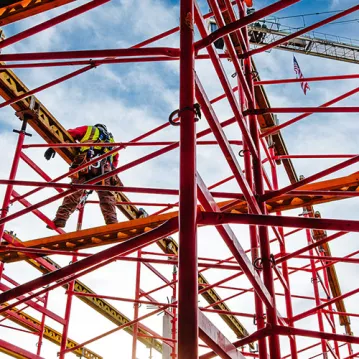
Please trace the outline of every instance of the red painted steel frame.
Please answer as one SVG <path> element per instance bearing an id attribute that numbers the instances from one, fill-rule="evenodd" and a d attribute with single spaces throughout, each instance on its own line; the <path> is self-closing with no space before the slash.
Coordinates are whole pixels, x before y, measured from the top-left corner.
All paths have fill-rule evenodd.
<path id="1" fill-rule="evenodd" d="M 42 317 L 36 334 L 39 338 L 37 352 L 32 354 L 1 339 L 0 348 L 12 351 L 25 358 L 40 359 L 46 317 L 54 319 L 63 325 L 59 357 L 65 359 L 66 354 L 128 326 L 133 326 L 132 359 L 136 358 L 138 339 L 146 337 L 160 340 L 170 346 L 172 359 L 198 359 L 201 346 L 211 350 L 199 358 L 208 359 L 218 355 L 222 358 L 234 358 L 257 357 L 261 359 L 300 358 L 300 354 L 321 345 L 322 354 L 336 358 L 352 358 L 356 356 L 349 343 L 359 344 L 359 337 L 337 334 L 336 317 L 343 316 L 359 317 L 359 313 L 336 312 L 333 306 L 339 301 L 359 293 L 358 287 L 336 297 L 331 296 L 327 268 L 339 262 L 359 265 L 359 259 L 350 258 L 359 252 L 353 252 L 344 257 L 325 257 L 317 248 L 350 232 L 359 232 L 359 221 L 303 218 L 284 216 L 278 211 L 275 216 L 267 215 L 265 202 L 283 194 L 295 196 L 324 196 L 329 194 L 338 198 L 359 196 L 357 192 L 337 191 L 301 191 L 297 188 L 358 162 L 359 155 L 324 154 L 320 155 L 277 155 L 272 147 L 268 149 L 265 138 L 315 113 L 358 112 L 359 107 L 328 107 L 359 92 L 358 87 L 318 107 L 257 108 L 254 86 L 295 83 L 304 79 L 293 79 L 254 81 L 251 56 L 264 51 L 329 22 L 358 10 L 358 5 L 268 45 L 250 50 L 247 25 L 299 1 L 295 0 L 278 1 L 246 17 L 242 0 L 207 1 L 214 12 L 202 16 L 195 0 L 180 0 L 180 26 L 164 32 L 127 49 L 95 50 L 44 53 L 0 54 L 0 61 L 25 61 L 21 64 L 1 64 L 0 68 L 15 68 L 86 65 L 84 67 L 0 104 L 3 108 L 101 65 L 121 63 L 178 60 L 180 65 L 179 117 L 174 120 L 179 123 L 180 141 L 140 141 L 168 127 L 166 123 L 128 142 L 115 143 L 111 154 L 131 146 L 144 147 L 167 146 L 120 167 L 110 174 L 102 175 L 101 179 L 127 170 L 179 147 L 180 159 L 180 189 L 132 187 L 122 187 L 123 192 L 172 195 L 179 196 L 179 202 L 175 204 L 147 202 L 120 202 L 163 207 L 160 213 L 179 205 L 179 219 L 174 218 L 155 229 L 95 254 L 56 250 L 31 248 L 22 250 L 30 259 L 43 254 L 72 255 L 72 264 L 58 270 L 39 256 L 35 261 L 50 270 L 49 274 L 20 285 L 3 273 L 3 263 L 0 268 L 1 303 L 17 299 L 9 305 L 0 307 L 0 313 L 21 321 L 10 309 L 24 302 Z M 66 348 L 67 336 L 71 319 L 71 307 L 74 290 L 74 280 L 116 260 L 136 262 L 136 282 L 134 299 L 86 293 L 80 295 L 135 303 L 134 320 L 86 341 L 70 349 Z M 0 179 L 0 184 L 7 185 L 0 220 L 0 243 L 3 239 L 10 244 L 0 246 L 0 253 L 21 245 L 7 233 L 3 233 L 5 222 L 31 212 L 50 226 L 55 226 L 38 208 L 80 189 L 115 190 L 113 186 L 99 186 L 92 182 L 76 186 L 58 183 L 67 173 L 53 180 L 21 151 L 26 148 L 43 147 L 78 147 L 84 144 L 24 144 L 25 128 L 24 124 L 19 134 L 13 162 L 8 180 Z M 349 158 L 347 160 L 295 183 L 279 188 L 277 169 L 279 159 Z M 196 168 L 196 145 L 218 145 L 233 174 L 207 188 Z M 256 319 L 258 330 L 232 344 L 204 313 L 221 314 Z M 197 257 L 197 228 L 198 224 L 215 226 L 233 256 L 226 259 Z M 95 0 L 11 37 L 0 43 L 0 49 L 107 2 L 109 0 Z M 196 60 L 210 59 L 225 93 L 210 101 L 195 71 Z M 179 255 L 163 254 L 171 259 L 156 259 L 156 252 L 143 252 L 141 248 L 179 231 Z M 144 326 L 140 321 L 163 311 L 171 316 L 172 329 L 171 338 L 167 338 Z M 50 291 L 69 282 L 64 319 L 47 309 Z M 258 114 L 303 112 L 287 122 L 259 133 Z M 250 293 L 254 294 L 255 314 L 221 309 L 219 305 Z M 299 272 L 313 277 L 314 297 L 291 292 L 291 275 Z M 220 209 L 213 198 L 242 199 L 243 194 L 248 202 L 249 214 L 222 213 L 229 205 Z M 204 307 L 198 307 L 198 296 L 214 288 L 232 290 L 232 294 Z M 140 288 L 141 270 L 145 266 L 166 284 L 146 291 Z M 47 182 L 15 180 L 20 158 Z M 308 245 L 290 253 L 286 249 L 288 235 L 304 228 Z M 228 223 L 249 225 L 251 248 L 245 251 Z M 231 270 L 230 275 L 213 283 L 198 283 L 198 274 L 215 269 Z M 226 98 L 235 116 L 221 123 L 211 104 Z M 178 31 L 180 35 L 180 48 L 154 47 L 143 47 Z M 193 108 L 196 96 L 210 128 L 197 133 Z M 32 205 L 25 198 L 45 187 L 54 188 L 59 194 Z M 231 58 L 238 80 L 238 87 L 231 88 L 220 59 Z M 243 139 L 228 140 L 222 128 L 235 123 L 239 125 Z M 357 79 L 359 74 L 320 76 L 305 79 L 309 81 L 323 81 Z M 232 180 L 236 180 L 243 193 L 209 191 Z M 317 319 L 319 331 L 295 328 L 296 322 L 309 317 Z M 312 301 L 312 308 L 294 315 L 294 298 Z M 316 241 L 312 239 L 310 228 L 341 231 Z M 214 14 L 220 29 L 208 35 L 204 20 Z M 175 266 L 171 280 L 167 279 L 155 266 L 165 264 Z M 298 349 L 296 340 L 300 337 L 315 338 L 321 342 Z M 172 291 L 171 303 L 152 298 L 150 294 L 160 295 L 165 287 Z M 245 172 L 233 152 L 232 145 L 243 146 Z M 229 54 L 218 54 L 212 44 L 222 36 Z M 248 353 L 235 348 L 258 341 L 259 353 Z M 228 282 L 245 275 L 252 287 L 240 288 Z M 140 303 L 160 306 L 157 310 L 139 317 Z M 278 313 L 276 296 L 285 296 L 286 319 Z M 16 201 L 25 206 L 24 210 L 8 215 L 8 206 Z M 16 185 L 36 186 L 36 189 L 21 195 L 12 188 Z M 280 336 L 288 337 L 290 354 L 283 357 Z M 302 267 L 289 266 L 288 261 L 293 258 L 305 260 L 307 264 Z M 230 35 L 238 36 L 242 54 L 237 55 Z M 197 141 L 206 134 L 213 134 L 216 141 Z M 197 214 L 197 189 L 204 211 Z M 77 230 L 81 228 L 84 210 L 80 207 Z M 84 59 L 80 60 L 28 63 L 33 60 L 61 60 Z M 232 23 L 226 26 L 223 15 L 225 10 Z M 195 43 L 195 25 L 202 37 Z M 268 231 L 272 227 L 276 238 L 270 241 Z M 276 281 L 283 287 L 283 293 L 273 287 Z M 272 244 L 278 241 L 279 252 L 275 254 Z M 284 227 L 295 227 L 294 231 L 284 234 Z M 238 5 L 239 20 L 233 8 L 232 4 Z M 2 282 L 6 280 L 16 287 L 11 289 Z M 254 265 L 256 259 L 261 261 L 261 269 Z M 209 55 L 197 53 L 205 48 Z M 208 346 L 199 345 L 200 337 Z M 347 353 L 342 346 L 339 342 L 347 344 Z M 138 251 L 138 257 L 127 256 Z M 140 334 L 139 329 L 146 330 L 148 334 Z M 238 89 L 239 101 L 234 95 Z M 334 349 L 328 342 L 334 340 Z M 271 178 L 266 173 L 270 168 Z"/>
<path id="2" fill-rule="evenodd" d="M 180 0 L 180 46 L 181 50 L 180 61 L 180 93 L 179 108 L 182 113 L 180 117 L 180 182 L 179 205 L 179 274 L 178 297 L 178 359 L 198 359 L 198 292 L 197 241 L 196 216 L 197 204 L 196 181 L 196 134 L 195 117 L 193 109 L 195 101 L 195 82 L 194 73 L 195 69 L 194 54 L 194 0 Z"/>

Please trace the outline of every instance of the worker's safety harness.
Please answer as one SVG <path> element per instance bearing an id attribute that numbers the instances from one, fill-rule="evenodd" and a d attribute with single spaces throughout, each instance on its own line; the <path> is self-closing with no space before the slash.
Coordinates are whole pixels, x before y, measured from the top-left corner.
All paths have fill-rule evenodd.
<path id="1" fill-rule="evenodd" d="M 94 142 L 94 145 L 88 148 L 81 148 L 82 152 L 77 155 L 71 165 L 70 170 L 75 169 L 96 158 L 101 156 L 108 151 L 112 150 L 112 146 L 96 148 L 96 143 L 100 143 L 104 142 L 110 144 L 112 135 L 107 133 L 103 133 L 100 129 L 97 129 L 100 133 Z M 108 161 L 112 166 L 112 156 L 109 156 L 97 161 L 75 173 L 69 176 L 72 178 L 79 178 L 79 176 L 86 176 L 88 180 L 99 176 L 105 173 L 105 167 Z M 117 183 L 117 181 L 111 177 L 111 181 L 115 186 Z"/>

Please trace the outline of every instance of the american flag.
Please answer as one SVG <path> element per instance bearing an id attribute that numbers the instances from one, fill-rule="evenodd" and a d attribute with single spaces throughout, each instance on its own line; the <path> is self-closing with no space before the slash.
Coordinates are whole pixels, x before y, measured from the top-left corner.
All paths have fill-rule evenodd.
<path id="1" fill-rule="evenodd" d="M 293 56 L 294 70 L 297 76 L 297 78 L 304 78 L 303 74 L 302 73 L 298 63 L 294 55 Z M 306 95 L 307 90 L 310 90 L 308 83 L 303 81 L 302 83 L 301 81 L 301 86 L 304 93 Z"/>

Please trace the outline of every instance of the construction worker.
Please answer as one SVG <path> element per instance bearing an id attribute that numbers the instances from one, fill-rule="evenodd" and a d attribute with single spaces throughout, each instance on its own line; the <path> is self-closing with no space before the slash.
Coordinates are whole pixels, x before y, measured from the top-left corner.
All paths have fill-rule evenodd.
<path id="1" fill-rule="evenodd" d="M 113 143 L 114 141 L 112 134 L 108 132 L 106 126 L 102 124 L 97 124 L 93 126 L 83 126 L 68 130 L 69 134 L 78 142 L 83 143 L 94 143 L 91 147 L 87 146 L 81 147 L 79 153 L 75 158 L 70 168 L 73 169 L 78 167 L 86 162 L 111 150 L 112 146 L 106 147 L 96 146 L 96 143 L 105 143 L 103 142 Z M 102 174 L 110 171 L 118 166 L 118 153 L 91 165 L 76 173 L 72 178 L 72 183 L 77 184 L 83 183 Z M 78 206 L 85 192 L 84 190 L 79 190 L 64 198 L 62 205 L 58 208 L 55 219 L 53 221 L 57 228 L 64 228 L 68 219 Z M 106 224 L 110 224 L 117 223 L 116 204 L 116 200 L 114 194 L 110 191 L 98 191 L 101 210 L 105 220 Z M 55 150 L 50 148 L 45 151 L 44 157 L 49 160 L 55 156 Z M 111 178 L 107 178 L 104 182 L 105 185 L 111 185 L 115 184 Z"/>

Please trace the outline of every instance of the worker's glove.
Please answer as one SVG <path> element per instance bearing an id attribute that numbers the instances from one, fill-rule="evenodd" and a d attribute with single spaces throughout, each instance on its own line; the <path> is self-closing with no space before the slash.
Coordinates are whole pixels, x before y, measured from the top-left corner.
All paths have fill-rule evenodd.
<path id="1" fill-rule="evenodd" d="M 116 176 L 112 176 L 110 179 L 111 183 L 111 185 L 116 186 L 123 186 L 123 184 L 119 177 L 117 176 L 119 175 L 114 175 Z"/>
<path id="2" fill-rule="evenodd" d="M 51 160 L 49 159 L 54 158 L 56 153 L 54 149 L 50 148 L 48 148 L 45 153 L 44 156 L 46 160 Z"/>

